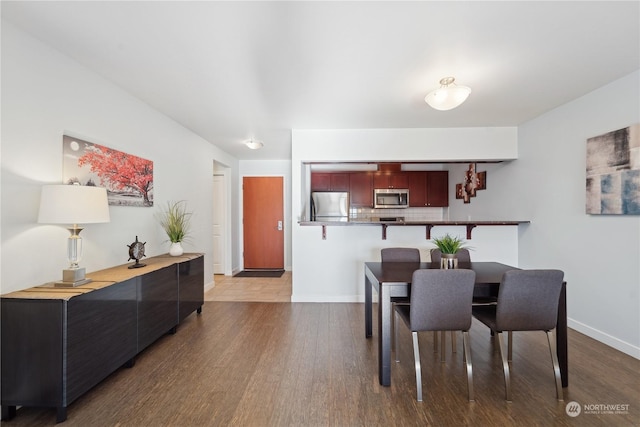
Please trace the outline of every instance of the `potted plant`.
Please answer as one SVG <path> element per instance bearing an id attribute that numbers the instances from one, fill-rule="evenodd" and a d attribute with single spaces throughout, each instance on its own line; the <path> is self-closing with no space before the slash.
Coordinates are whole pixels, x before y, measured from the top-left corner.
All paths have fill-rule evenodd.
<path id="1" fill-rule="evenodd" d="M 433 242 L 441 252 L 441 268 L 457 268 L 458 262 L 456 254 L 460 249 L 467 248 L 464 240 L 457 236 L 453 237 L 448 233 L 441 237 L 432 239 Z"/>
<path id="2" fill-rule="evenodd" d="M 158 214 L 158 220 L 168 237 L 171 244 L 169 254 L 173 256 L 178 256 L 182 255 L 184 251 L 181 244 L 188 237 L 190 229 L 190 221 L 192 213 L 187 211 L 186 205 L 186 201 L 180 201 L 174 202 L 168 201 L 166 208 Z"/>

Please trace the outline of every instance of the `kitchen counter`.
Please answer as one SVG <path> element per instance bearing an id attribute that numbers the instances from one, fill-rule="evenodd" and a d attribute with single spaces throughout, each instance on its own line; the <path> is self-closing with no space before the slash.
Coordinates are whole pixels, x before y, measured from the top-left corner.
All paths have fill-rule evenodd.
<path id="1" fill-rule="evenodd" d="M 416 220 L 386 221 L 381 221 L 378 219 L 349 219 L 349 221 L 299 221 L 300 226 L 318 226 L 322 227 L 322 239 L 326 241 L 326 227 L 331 226 L 380 226 L 382 229 L 382 239 L 386 241 L 386 235 L 387 227 L 392 226 L 422 226 L 426 227 L 426 239 L 431 240 L 431 229 L 435 226 L 465 226 L 467 231 L 467 239 L 471 240 L 471 231 L 478 226 L 516 226 L 531 223 L 527 220 L 474 220 L 458 221 L 444 220 L 436 221 L 430 220 L 426 221 Z"/>

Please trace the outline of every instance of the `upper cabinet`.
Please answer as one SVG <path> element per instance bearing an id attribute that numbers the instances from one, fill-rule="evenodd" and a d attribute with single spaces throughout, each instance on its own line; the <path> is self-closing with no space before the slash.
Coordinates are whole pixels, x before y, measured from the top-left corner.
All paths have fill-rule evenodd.
<path id="1" fill-rule="evenodd" d="M 445 207 L 449 206 L 448 179 L 448 171 L 408 171 L 404 172 L 317 172 L 311 173 L 311 191 L 349 191 L 350 207 L 374 208 L 373 189 L 409 189 L 409 207 Z"/>
<path id="2" fill-rule="evenodd" d="M 350 205 L 353 207 L 364 207 L 373 208 L 373 174 L 369 172 L 355 172 L 350 174 L 350 182 L 349 187 Z"/>
<path id="3" fill-rule="evenodd" d="M 448 171 L 421 171 L 419 172 L 408 172 L 408 177 L 409 199 L 410 207 L 447 207 L 449 198 L 448 193 Z"/>
<path id="4" fill-rule="evenodd" d="M 418 171 L 415 172 L 408 172 L 409 177 L 408 181 L 409 197 L 409 207 L 426 207 L 426 172 Z"/>
<path id="5" fill-rule="evenodd" d="M 409 185 L 409 178 L 408 173 L 404 172 L 398 172 L 396 173 L 378 173 L 374 175 L 374 189 L 407 189 Z"/>
<path id="6" fill-rule="evenodd" d="M 426 174 L 426 206 L 431 207 L 445 207 L 449 206 L 448 177 L 448 171 L 428 171 Z"/>
<path id="7" fill-rule="evenodd" d="M 311 173 L 311 191 L 349 191 L 349 173 L 318 173 Z"/>

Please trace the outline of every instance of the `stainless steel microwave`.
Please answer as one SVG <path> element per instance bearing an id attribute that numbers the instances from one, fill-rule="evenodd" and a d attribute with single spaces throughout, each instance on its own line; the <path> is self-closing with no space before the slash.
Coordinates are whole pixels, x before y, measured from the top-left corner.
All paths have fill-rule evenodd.
<path id="1" fill-rule="evenodd" d="M 409 205 L 409 189 L 374 189 L 374 208 L 407 208 Z"/>

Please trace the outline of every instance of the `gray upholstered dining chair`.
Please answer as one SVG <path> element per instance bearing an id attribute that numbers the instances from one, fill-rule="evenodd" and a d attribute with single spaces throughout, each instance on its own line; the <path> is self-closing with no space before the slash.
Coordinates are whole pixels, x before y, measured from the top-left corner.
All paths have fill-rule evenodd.
<path id="1" fill-rule="evenodd" d="M 557 322 L 558 305 L 563 282 L 564 273 L 559 270 L 514 270 L 505 272 L 499 288 L 497 305 L 473 306 L 473 316 L 491 329 L 497 337 L 503 368 L 504 375 L 506 400 L 511 402 L 511 391 L 509 363 L 512 359 L 512 331 L 544 331 L 547 336 L 555 378 L 557 399 L 563 401 L 563 396 L 559 365 L 556 351 L 555 330 Z M 502 331 L 508 331 L 508 350 L 505 352 Z"/>
<path id="2" fill-rule="evenodd" d="M 420 251 L 416 248 L 393 247 L 389 248 L 385 248 L 381 249 L 381 258 L 382 262 L 421 262 Z"/>
<path id="3" fill-rule="evenodd" d="M 474 305 L 495 304 L 497 300 L 496 298 L 486 297 L 474 297 L 473 301 Z M 463 248 L 457 252 L 458 262 L 471 262 L 471 257 L 468 249 Z M 431 262 L 441 263 L 442 254 L 439 248 L 434 248 L 430 250 Z M 445 335 L 444 331 L 441 335 L 441 361 L 445 362 L 446 333 Z M 456 337 L 455 332 L 451 332 L 451 337 L 452 353 L 456 353 Z M 437 352 L 437 343 L 433 350 Z"/>
<path id="4" fill-rule="evenodd" d="M 381 248 L 381 262 L 413 262 L 420 263 L 421 261 L 420 251 L 416 248 L 399 247 Z M 392 310 L 396 304 L 409 304 L 409 298 L 392 298 Z M 392 349 L 395 350 L 395 338 L 392 341 Z M 391 320 L 393 329 L 394 318 L 392 315 Z M 436 341 L 438 336 L 434 335 Z"/>
<path id="5" fill-rule="evenodd" d="M 466 366 L 469 402 L 474 400 L 471 354 L 469 335 L 468 331 L 472 323 L 472 301 L 475 279 L 475 271 L 463 269 L 420 269 L 413 273 L 411 288 L 410 305 L 395 305 L 395 317 L 400 317 L 412 332 L 417 394 L 417 400 L 422 402 L 422 387 L 421 368 L 418 339 L 418 331 L 462 331 L 463 341 L 463 353 Z M 399 319 L 395 320 L 394 333 L 397 341 Z M 396 351 L 396 362 L 398 357 Z"/>

